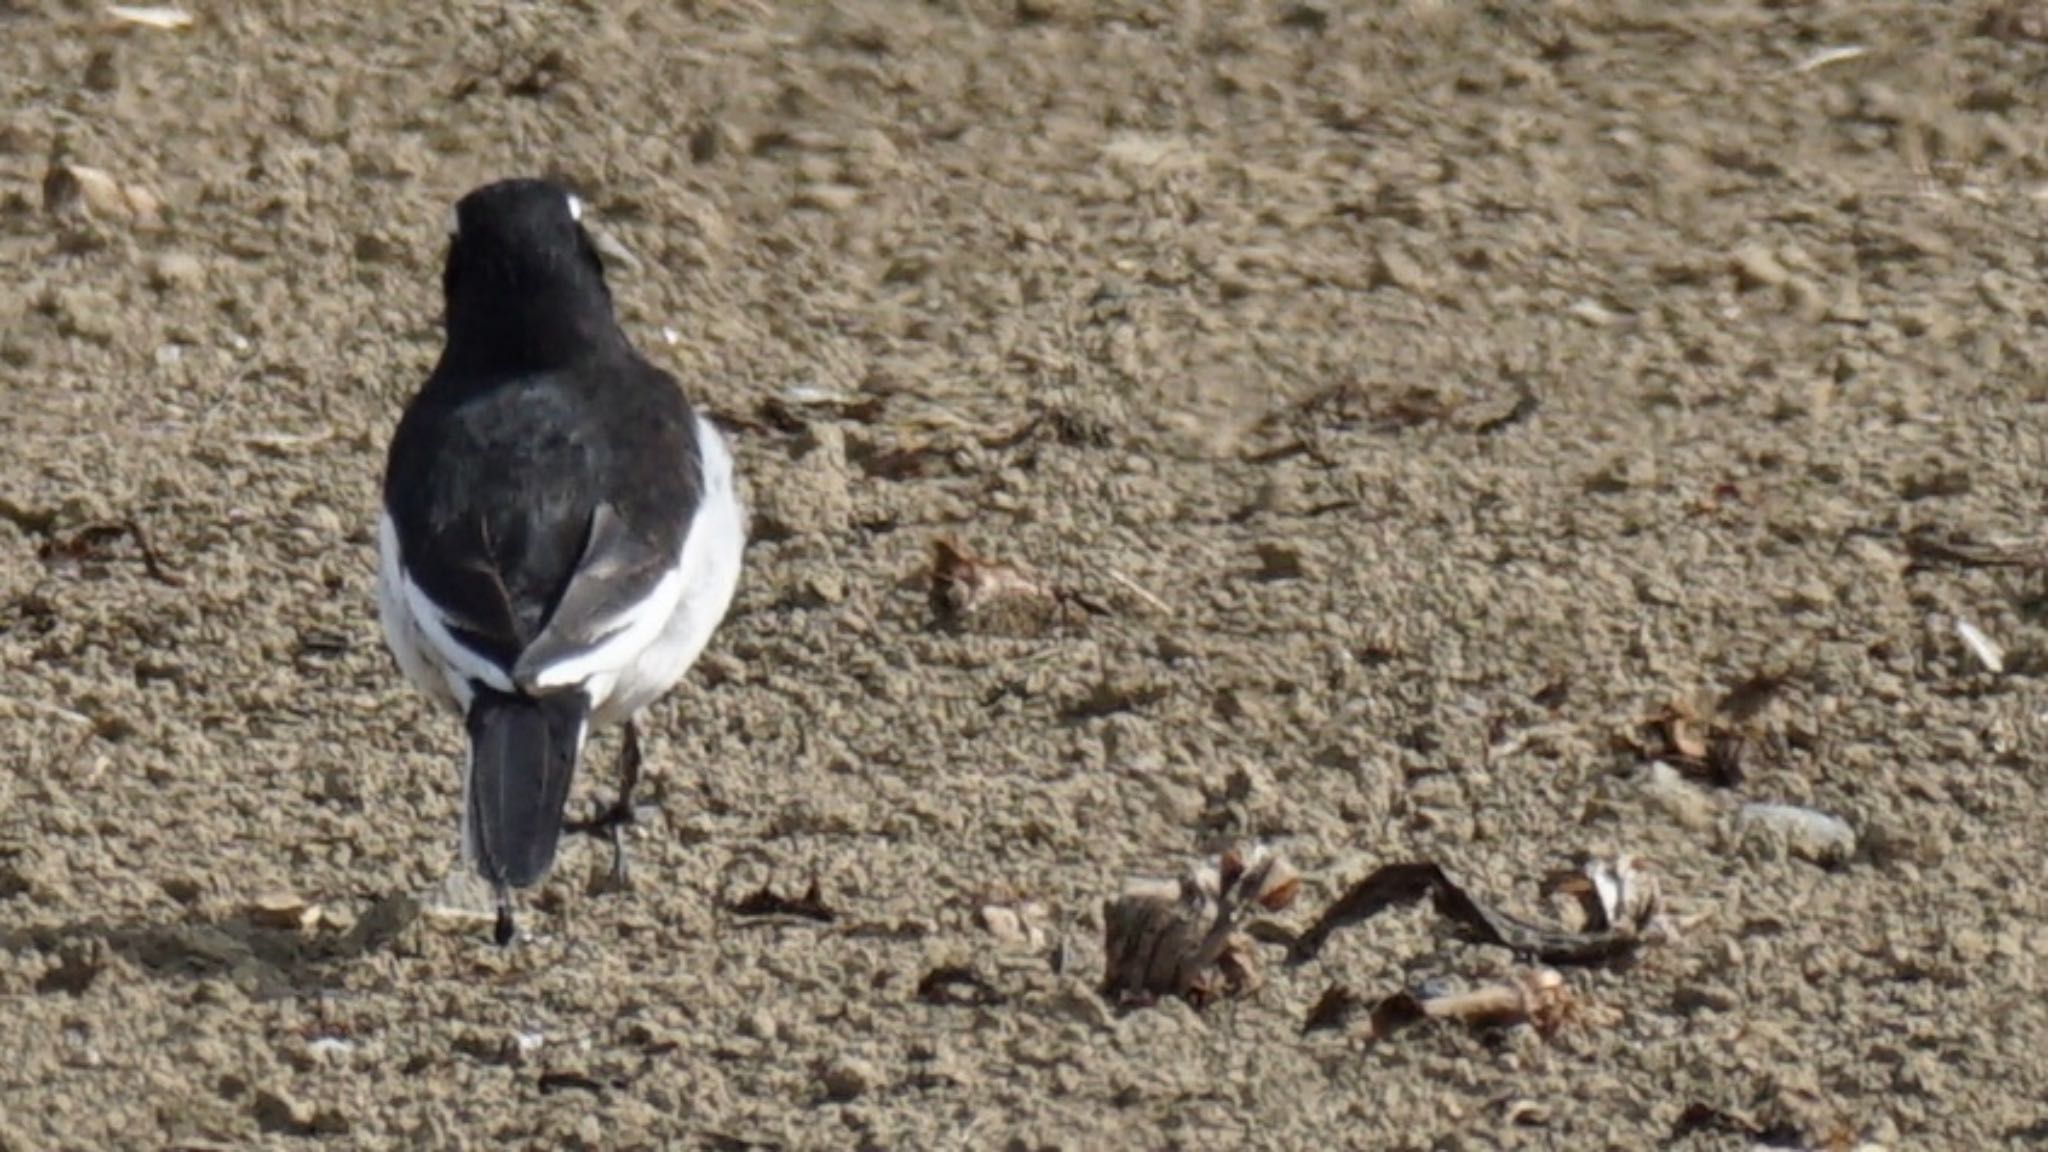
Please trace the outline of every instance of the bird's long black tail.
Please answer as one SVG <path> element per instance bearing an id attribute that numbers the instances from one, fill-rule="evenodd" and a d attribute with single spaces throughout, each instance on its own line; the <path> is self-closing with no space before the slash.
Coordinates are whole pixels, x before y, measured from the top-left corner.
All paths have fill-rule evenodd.
<path id="1" fill-rule="evenodd" d="M 499 893 L 503 920 L 508 891 L 538 884 L 551 869 L 563 830 L 564 811 L 589 716 L 589 698 L 581 692 L 566 692 L 540 697 L 506 694 L 479 685 L 466 716 L 472 751 L 465 814 L 465 844 L 475 869 Z"/>

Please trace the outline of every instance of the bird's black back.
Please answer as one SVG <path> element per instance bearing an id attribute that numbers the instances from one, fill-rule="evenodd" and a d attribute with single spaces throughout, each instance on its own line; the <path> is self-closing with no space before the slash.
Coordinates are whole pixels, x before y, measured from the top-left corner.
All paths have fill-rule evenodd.
<path id="1" fill-rule="evenodd" d="M 675 381 L 635 353 L 617 326 L 596 253 L 551 184 L 511 182 L 486 188 L 464 199 L 445 277 L 448 338 L 441 361 L 402 418 L 386 460 L 385 497 L 408 578 L 454 620 L 463 643 L 507 669 L 547 624 L 585 555 L 597 508 L 608 504 L 623 534 L 606 583 L 619 608 L 646 594 L 675 561 L 698 500 L 700 471 L 693 413 Z"/>

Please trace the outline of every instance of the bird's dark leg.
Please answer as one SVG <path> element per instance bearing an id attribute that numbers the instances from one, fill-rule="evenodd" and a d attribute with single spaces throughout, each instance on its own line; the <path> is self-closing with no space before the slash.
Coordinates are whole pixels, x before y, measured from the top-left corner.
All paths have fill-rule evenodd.
<path id="1" fill-rule="evenodd" d="M 587 820 L 571 822 L 565 827 L 568 831 L 605 837 L 613 847 L 614 855 L 609 881 L 611 890 L 626 890 L 630 885 L 625 839 L 626 828 L 637 823 L 637 810 L 633 799 L 641 777 L 642 755 L 636 722 L 629 718 L 625 723 L 619 759 L 620 793 L 614 802 Z"/>

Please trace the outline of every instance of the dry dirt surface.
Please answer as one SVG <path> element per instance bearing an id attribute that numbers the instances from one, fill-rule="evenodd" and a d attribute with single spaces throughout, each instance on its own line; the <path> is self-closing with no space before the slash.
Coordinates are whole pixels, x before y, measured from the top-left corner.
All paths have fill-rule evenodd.
<path id="1" fill-rule="evenodd" d="M 97 3 L 3 0 L 0 25 L 0 1149 L 447 1148 L 1996 1148 L 2048 1143 L 2048 904 L 2040 894 L 2048 613 L 2040 568 L 2048 381 L 2048 9 L 2033 3 L 942 2 L 585 4 L 192 3 L 186 27 L 133 23 Z M 487 178 L 557 172 L 586 195 L 629 332 L 734 433 L 756 515 L 742 595 L 705 661 L 647 720 L 656 817 L 638 833 L 635 893 L 590 893 L 609 853 L 576 841 L 506 952 L 434 894 L 454 855 L 461 729 L 406 688 L 382 647 L 370 591 L 383 445 L 438 348 L 439 268 L 451 200 Z M 1530 961 L 1453 935 L 1425 905 L 1383 912 L 1294 966 L 1279 943 L 1374 866 L 1431 860 L 1522 917 L 1562 918 L 1537 881 L 1580 851 L 1649 859 L 1681 931 L 1625 962 L 1559 967 L 1574 1010 L 1550 1027 L 1303 1028 L 1333 986 L 1363 999 L 1500 980 Z M 1169 875 L 1235 841 L 1267 841 L 1301 870 L 1302 894 L 1248 945 L 1263 982 L 1234 1000 L 1124 1007 L 1101 996 L 1103 903 L 1132 875 Z M 1065 595 L 938 626 L 926 584 L 935 538 L 1029 569 Z M 612 789 L 610 735 L 593 744 L 578 808 Z"/>

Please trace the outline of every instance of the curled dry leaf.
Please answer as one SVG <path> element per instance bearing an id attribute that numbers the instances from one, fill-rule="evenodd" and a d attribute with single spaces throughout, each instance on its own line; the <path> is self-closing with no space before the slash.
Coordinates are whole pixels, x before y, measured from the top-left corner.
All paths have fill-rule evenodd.
<path id="1" fill-rule="evenodd" d="M 1555 872 L 1543 881 L 1544 894 L 1575 897 L 1583 910 L 1586 930 L 1597 932 L 1630 932 L 1640 939 L 1669 940 L 1677 931 L 1665 912 L 1661 885 L 1645 861 L 1628 853 L 1609 858 L 1588 858 L 1572 869 Z"/>
<path id="2" fill-rule="evenodd" d="M 1398 863 L 1381 867 L 1357 883 L 1294 941 L 1288 962 L 1298 965 L 1314 958 L 1335 931 L 1363 921 L 1390 907 L 1410 905 L 1429 897 L 1437 913 L 1452 921 L 1473 941 L 1500 946 L 1547 964 L 1596 964 L 1631 956 L 1645 944 L 1670 938 L 1675 931 L 1663 920 L 1661 899 L 1640 863 L 1629 857 L 1626 867 L 1606 861 L 1598 879 L 1589 871 L 1584 881 L 1598 893 L 1604 883 L 1614 890 L 1618 903 L 1604 913 L 1609 923 L 1579 931 L 1539 924 L 1502 912 L 1477 899 L 1435 862 Z"/>
<path id="3" fill-rule="evenodd" d="M 1262 845 L 1245 850 L 1231 849 L 1215 864 L 1198 864 L 1177 880 L 1137 879 L 1128 882 L 1121 896 L 1104 904 L 1105 966 L 1103 993 L 1123 1001 L 1142 1001 L 1153 996 L 1179 996 L 1200 1007 L 1220 998 L 1245 996 L 1260 983 L 1251 939 L 1243 930 L 1258 910 L 1277 911 L 1291 905 L 1301 886 L 1294 868 Z"/>
<path id="4" fill-rule="evenodd" d="M 184 578 L 169 567 L 163 556 L 153 544 L 149 535 L 136 519 L 129 519 L 89 524 L 66 534 L 49 536 L 39 548 L 38 556 L 47 564 L 90 562 L 107 562 L 110 546 L 117 541 L 126 540 L 132 542 L 139 556 L 146 575 L 160 583 L 175 587 L 184 585 Z"/>

